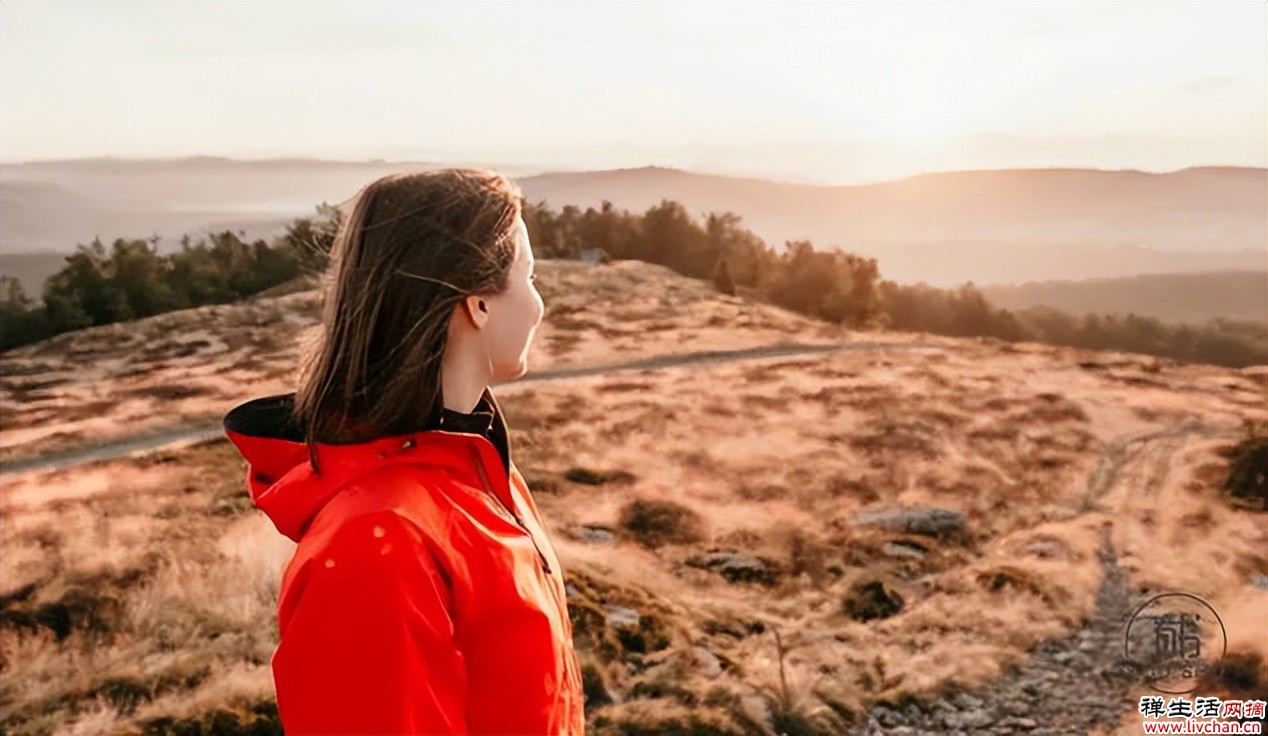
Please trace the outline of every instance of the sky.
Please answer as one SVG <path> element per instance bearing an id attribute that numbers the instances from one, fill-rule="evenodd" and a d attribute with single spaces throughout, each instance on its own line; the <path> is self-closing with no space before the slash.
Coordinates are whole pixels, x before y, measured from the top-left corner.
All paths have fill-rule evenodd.
<path id="1" fill-rule="evenodd" d="M 1268 2 L 781 3 L 659 2 L 618 3 L 54 2 L 7 0 L 0 4 L 0 162 L 105 156 L 369 159 L 509 164 L 563 170 L 661 166 L 804 182 L 863 183 L 934 171 L 997 168 L 1078 167 L 1164 171 L 1199 165 L 1268 165 Z"/>

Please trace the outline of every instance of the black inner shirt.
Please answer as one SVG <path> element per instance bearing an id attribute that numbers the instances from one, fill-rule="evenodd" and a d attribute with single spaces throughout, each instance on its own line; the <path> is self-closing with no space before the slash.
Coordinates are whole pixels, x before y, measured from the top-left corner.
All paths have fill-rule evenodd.
<path id="1" fill-rule="evenodd" d="M 502 424 L 495 421 L 495 409 L 483 395 L 474 409 L 466 413 L 442 407 L 437 428 L 444 430 L 479 434 L 486 437 L 496 448 L 502 460 L 505 470 L 509 475 L 509 452 L 507 439 L 502 431 Z"/>

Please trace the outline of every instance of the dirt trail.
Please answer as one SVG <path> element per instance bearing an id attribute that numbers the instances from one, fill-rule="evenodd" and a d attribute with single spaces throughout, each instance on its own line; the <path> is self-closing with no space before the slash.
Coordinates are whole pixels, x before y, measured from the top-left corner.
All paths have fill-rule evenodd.
<path id="1" fill-rule="evenodd" d="M 819 344 L 787 343 L 733 350 L 715 350 L 660 356 L 618 363 L 531 372 L 509 384 L 501 384 L 506 388 L 539 381 L 557 380 L 625 371 L 707 364 L 849 350 L 892 349 L 916 349 L 947 350 L 944 346 L 907 343 L 861 341 L 859 342 Z M 83 447 L 49 453 L 5 464 L 0 470 L 0 476 L 36 471 L 61 470 L 87 463 L 109 460 L 189 444 L 196 444 L 217 439 L 223 435 L 221 428 L 202 425 L 183 425 L 119 439 L 91 447 Z"/>
<path id="2" fill-rule="evenodd" d="M 1098 726 L 1114 728 L 1128 703 L 1127 698 L 1135 677 L 1131 667 L 1123 664 L 1121 640 L 1123 626 L 1134 607 L 1144 600 L 1129 586 L 1106 531 L 1099 554 L 1104 576 L 1097 598 L 1096 612 L 1088 623 L 1061 638 L 1045 641 L 1036 647 L 1027 661 L 1013 668 L 987 686 L 897 710 L 880 705 L 872 709 L 865 724 L 856 735 L 887 734 L 897 736 L 920 734 L 1009 734 L 1028 733 L 1032 736 L 1085 735 Z"/>
<path id="3" fill-rule="evenodd" d="M 1114 486 L 1123 467 L 1152 443 L 1159 442 L 1173 450 L 1178 442 L 1188 435 L 1212 436 L 1221 433 L 1216 429 L 1198 420 L 1189 420 L 1176 427 L 1150 433 L 1127 435 L 1116 438 L 1109 443 L 1088 482 L 1088 489 L 1083 504 L 1084 510 L 1097 510 L 1099 500 Z M 1146 486 L 1148 492 L 1155 492 L 1169 472 L 1171 452 L 1163 451 L 1152 467 L 1153 471 Z"/>
<path id="4" fill-rule="evenodd" d="M 898 710 L 883 705 L 873 708 L 854 736 L 936 734 L 1029 734 L 1033 736 L 1083 736 L 1097 729 L 1113 733 L 1123 714 L 1133 708 L 1127 697 L 1139 678 L 1132 666 L 1122 658 L 1122 634 L 1131 612 L 1147 598 L 1130 584 L 1126 571 L 1119 566 L 1111 537 L 1113 522 L 1107 519 L 1102 528 L 1102 542 L 1098 553 L 1104 576 L 1097 594 L 1095 612 L 1088 622 L 1062 637 L 1039 643 L 1025 662 L 1013 667 L 990 684 Z M 1084 513 L 1106 511 L 1099 502 L 1128 474 L 1144 494 L 1155 494 L 1170 471 L 1171 457 L 1186 437 L 1220 435 L 1220 430 L 1195 419 L 1166 430 L 1120 436 L 1110 441 L 1088 479 L 1088 489 L 1083 504 Z"/>

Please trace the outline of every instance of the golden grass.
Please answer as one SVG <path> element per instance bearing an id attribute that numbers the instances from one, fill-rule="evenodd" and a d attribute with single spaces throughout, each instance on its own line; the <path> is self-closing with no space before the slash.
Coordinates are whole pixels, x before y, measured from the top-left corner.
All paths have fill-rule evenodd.
<path id="1" fill-rule="evenodd" d="M 20 479 L 6 490 L 4 512 L 8 524 L 3 553 L 6 622 L 67 620 L 64 639 L 46 625 L 0 627 L 0 652 L 4 665 L 5 726 L 11 733 L 101 733 L 161 715 L 184 716 L 227 704 L 244 707 L 271 699 L 272 681 L 267 665 L 276 640 L 274 609 L 278 577 L 292 546 L 257 512 L 229 515 L 217 512 L 216 502 L 230 481 L 210 482 L 214 479 L 242 477 L 235 453 L 226 441 L 187 450 L 177 458 L 154 457 Z M 46 486 L 51 497 L 43 504 L 27 483 Z M 176 508 L 177 514 L 156 515 L 158 508 Z M 83 488 L 74 488 L 77 474 L 86 479 Z"/>
<path id="2" fill-rule="evenodd" d="M 1228 506 L 1220 490 L 1240 421 L 1264 416 L 1225 368 L 1156 364 L 1127 355 L 1113 375 L 1080 369 L 1089 351 L 922 336 L 937 352 L 885 348 L 659 368 L 496 387 L 512 427 L 516 459 L 535 491 L 572 590 L 570 609 L 590 684 L 615 697 L 588 710 L 594 733 L 654 733 L 678 726 L 748 733 L 776 723 L 806 733 L 837 733 L 869 705 L 936 693 L 949 682 L 971 685 L 996 677 L 1038 642 L 1078 626 L 1093 610 L 1102 570 L 1095 552 L 1105 526 L 1134 584 L 1192 590 L 1208 598 L 1230 623 L 1230 652 L 1268 658 L 1268 595 L 1250 581 L 1268 573 L 1268 534 L 1260 514 Z M 205 718 L 221 707 L 245 716 L 270 699 L 276 585 L 292 547 L 245 498 L 240 461 L 228 443 L 220 442 L 152 456 L 6 480 L 2 497 L 0 658 L 6 734 L 124 732 L 149 719 Z M 78 334 L 10 356 L 19 370 L 2 379 L 3 402 L 16 408 L 0 432 L 17 453 L 145 428 L 161 399 L 169 415 L 210 418 L 236 401 L 287 387 L 298 339 L 314 318 L 311 292 Z M 854 336 L 770 307 L 718 295 L 656 267 L 622 262 L 609 267 L 546 263 L 549 312 L 533 370 L 802 339 L 850 341 Z M 966 519 L 965 534 L 942 539 L 856 525 L 860 508 L 923 505 L 959 511 Z M 642 520 L 696 521 L 646 547 L 635 536 L 588 544 L 562 532 L 580 523 L 627 529 L 637 510 L 671 509 Z M 736 582 L 687 561 L 713 546 L 768 560 L 780 571 L 775 585 Z M 855 621 L 844 608 L 851 589 L 876 580 L 902 596 L 902 607 L 883 617 Z M 183 334 L 150 358 L 122 349 L 158 330 Z M 613 605 L 635 609 L 640 625 L 619 631 L 606 618 Z M 37 613 L 63 615 L 69 628 L 61 642 L 51 627 L 27 625 Z M 865 337 L 900 347 L 914 337 L 878 332 Z M 717 658 L 718 672 L 694 662 L 697 647 Z M 1176 431 L 1195 418 L 1200 429 Z"/>

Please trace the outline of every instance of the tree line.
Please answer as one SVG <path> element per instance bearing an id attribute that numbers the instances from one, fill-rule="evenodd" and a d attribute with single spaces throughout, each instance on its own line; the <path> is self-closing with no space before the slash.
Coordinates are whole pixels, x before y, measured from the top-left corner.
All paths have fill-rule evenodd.
<path id="1" fill-rule="evenodd" d="M 50 276 L 43 285 L 42 302 L 38 304 L 28 296 L 16 278 L 0 275 L 0 350 L 6 350 L 73 330 L 146 317 L 174 310 L 236 301 L 323 269 L 341 219 L 337 208 L 319 204 L 315 217 L 294 219 L 282 234 L 270 242 L 260 239 L 248 243 L 232 231 L 217 232 L 193 242 L 187 234 L 181 239 L 179 251 L 163 255 L 158 254 L 157 239 L 115 239 L 109 248 L 98 238 L 87 244 L 79 244 L 59 271 Z"/>
<path id="2" fill-rule="evenodd" d="M 742 225 L 741 217 L 731 212 L 706 214 L 699 222 L 679 202 L 664 200 L 639 214 L 617 209 L 607 200 L 598 208 L 567 205 L 555 211 L 545 203 L 524 203 L 523 214 L 536 255 L 541 258 L 579 259 L 586 250 L 598 249 L 604 260 L 633 259 L 662 265 L 688 277 L 711 281 L 720 292 L 760 299 L 809 316 L 858 329 L 882 328 L 963 337 L 979 337 L 1141 353 L 1188 362 L 1201 362 L 1237 367 L 1268 362 L 1268 326 L 1248 321 L 1213 319 L 1203 324 L 1173 323 L 1133 314 L 1076 316 L 1044 307 L 1013 311 L 993 306 L 971 282 L 952 289 L 882 280 L 877 260 L 834 249 L 817 250 L 809 241 L 789 241 L 779 253 Z M 26 297 L 16 279 L 0 276 L 0 351 L 26 344 L 69 330 L 143 317 L 171 310 L 237 300 L 324 269 L 340 220 L 338 209 L 322 203 L 314 217 L 295 219 L 279 237 L 247 243 L 229 230 L 193 242 L 184 237 L 178 252 L 159 256 L 155 240 L 115 240 L 109 250 L 97 239 L 68 256 L 64 267 L 45 282 L 41 305 Z"/>
<path id="3" fill-rule="evenodd" d="M 789 241 L 780 254 L 742 225 L 739 215 L 710 213 L 699 223 L 678 202 L 663 200 L 640 215 L 615 209 L 610 202 L 584 210 L 570 204 L 555 212 L 543 204 L 526 206 L 524 216 L 535 251 L 548 258 L 578 258 L 583 250 L 597 247 L 613 258 L 632 258 L 663 265 L 692 278 L 711 279 L 720 291 L 754 297 L 803 314 L 860 329 L 881 328 L 962 337 L 987 337 L 1010 342 L 1027 341 L 1090 349 L 1131 352 L 1184 361 L 1239 367 L 1268 363 L 1268 326 L 1253 321 L 1218 318 L 1201 323 L 1169 322 L 1137 314 L 1074 315 L 1042 306 L 1013 311 L 995 306 L 970 281 L 950 290 L 923 284 L 902 284 L 881 278 L 877 261 L 835 249 L 817 250 L 808 241 Z"/>

